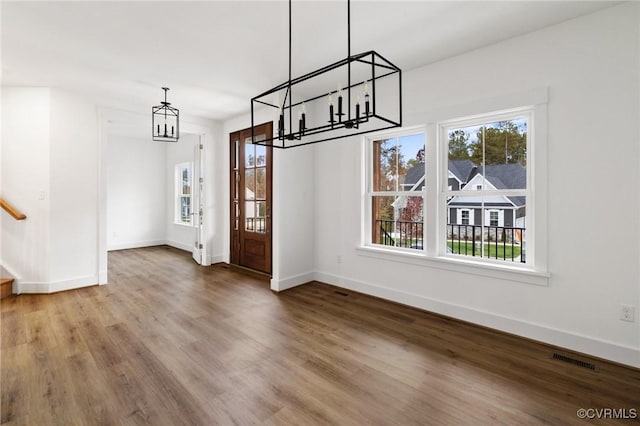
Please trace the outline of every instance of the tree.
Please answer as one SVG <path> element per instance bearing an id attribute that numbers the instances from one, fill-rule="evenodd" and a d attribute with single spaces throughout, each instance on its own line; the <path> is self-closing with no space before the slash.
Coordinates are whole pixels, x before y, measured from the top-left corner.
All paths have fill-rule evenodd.
<path id="1" fill-rule="evenodd" d="M 449 134 L 449 160 L 461 160 L 470 159 L 469 147 L 467 143 L 470 135 L 461 129 L 457 129 Z"/>
<path id="2" fill-rule="evenodd" d="M 498 122 L 495 126 L 487 127 L 481 127 L 477 133 L 477 141 L 471 144 L 471 160 L 476 164 L 483 164 L 483 147 L 484 149 L 484 164 L 500 164 L 519 163 L 526 167 L 526 131 L 521 131 L 515 123 L 511 121 Z"/>
<path id="3" fill-rule="evenodd" d="M 406 169 L 408 170 L 422 163 L 424 163 L 425 159 L 425 149 L 421 148 L 417 153 L 415 158 L 411 159 L 407 162 Z"/>
<path id="4" fill-rule="evenodd" d="M 405 162 L 404 156 L 400 150 L 401 146 L 396 143 L 395 139 L 390 139 L 380 144 L 379 154 L 380 156 L 380 189 L 385 190 L 396 190 L 396 183 L 398 183 L 399 176 L 405 176 L 407 169 L 407 165 Z"/>

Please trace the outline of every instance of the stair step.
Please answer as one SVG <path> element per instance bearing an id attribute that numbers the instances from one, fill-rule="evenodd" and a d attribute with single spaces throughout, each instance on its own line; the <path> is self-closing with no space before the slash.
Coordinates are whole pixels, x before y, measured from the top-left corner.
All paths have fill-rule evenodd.
<path id="1" fill-rule="evenodd" d="M 0 278 L 0 299 L 3 299 L 7 297 L 12 295 L 13 291 L 12 290 L 12 283 L 14 282 L 14 278 Z"/>

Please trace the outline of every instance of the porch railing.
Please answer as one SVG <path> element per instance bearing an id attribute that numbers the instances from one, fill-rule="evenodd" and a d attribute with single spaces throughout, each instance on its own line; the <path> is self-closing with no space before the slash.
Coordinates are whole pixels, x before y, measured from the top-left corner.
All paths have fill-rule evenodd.
<path id="1" fill-rule="evenodd" d="M 451 252 L 456 254 L 506 260 L 524 263 L 526 262 L 525 243 L 525 228 L 519 227 L 509 227 L 453 224 L 447 224 L 447 245 Z"/>
<path id="2" fill-rule="evenodd" d="M 376 220 L 376 225 L 380 230 L 379 244 L 391 246 L 420 249 L 423 247 L 423 222 L 398 221 L 383 219 Z"/>
<path id="3" fill-rule="evenodd" d="M 255 232 L 264 233 L 266 229 L 266 217 L 259 217 L 251 218 L 247 217 L 249 218 L 245 218 L 246 222 L 245 224 L 245 228 L 247 231 L 251 231 Z"/>
<path id="4" fill-rule="evenodd" d="M 511 227 L 447 224 L 447 252 L 460 255 L 489 258 L 522 263 L 526 263 L 525 236 L 525 227 Z M 376 243 L 383 245 L 419 249 L 423 248 L 424 241 L 423 222 L 399 221 L 379 219 L 374 222 L 380 231 Z"/>

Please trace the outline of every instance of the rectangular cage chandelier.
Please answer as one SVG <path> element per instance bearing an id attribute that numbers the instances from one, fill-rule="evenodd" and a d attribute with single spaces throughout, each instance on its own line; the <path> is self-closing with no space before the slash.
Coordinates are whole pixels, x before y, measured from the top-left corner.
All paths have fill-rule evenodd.
<path id="1" fill-rule="evenodd" d="M 280 148 L 290 148 L 398 127 L 402 125 L 401 69 L 373 50 L 352 55 L 350 45 L 350 0 L 347 0 L 347 57 L 341 60 L 296 78 L 291 77 L 291 5 L 293 1 L 289 0 L 289 77 L 287 81 L 251 99 L 251 117 L 252 143 Z M 263 138 L 257 140 L 253 131 L 257 112 L 260 107 L 265 108 L 268 114 L 278 115 L 276 130 L 271 138 Z"/>

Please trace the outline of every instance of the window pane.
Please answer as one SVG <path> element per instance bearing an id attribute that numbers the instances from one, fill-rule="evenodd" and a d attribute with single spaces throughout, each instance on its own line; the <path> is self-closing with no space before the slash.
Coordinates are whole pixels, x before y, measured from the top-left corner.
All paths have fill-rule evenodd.
<path id="1" fill-rule="evenodd" d="M 239 197 L 239 191 L 240 179 L 239 172 L 237 171 L 234 172 L 235 177 L 234 188 L 234 199 L 236 199 L 236 201 Z"/>
<path id="2" fill-rule="evenodd" d="M 255 145 L 251 143 L 251 138 L 247 138 L 245 141 L 245 167 L 254 167 L 255 165 Z"/>
<path id="3" fill-rule="evenodd" d="M 397 149 L 398 155 L 397 163 L 398 165 L 398 180 L 399 190 L 410 191 L 421 191 L 425 184 L 425 143 L 423 134 L 399 136 Z"/>
<path id="4" fill-rule="evenodd" d="M 501 222 L 501 213 L 504 214 L 504 210 L 500 210 L 502 211 L 489 211 L 489 226 L 496 227 L 500 226 L 502 224 L 503 227 L 504 216 L 502 219 L 503 219 Z"/>
<path id="5" fill-rule="evenodd" d="M 180 196 L 180 218 L 181 222 L 186 223 L 190 223 L 191 221 L 191 198 L 182 196 L 181 198 Z"/>
<path id="6" fill-rule="evenodd" d="M 424 184 L 425 171 L 424 160 L 424 134 L 403 136 L 374 142 L 373 159 L 373 180 L 373 191 L 421 191 Z"/>
<path id="7" fill-rule="evenodd" d="M 245 229 L 248 231 L 255 231 L 255 202 L 251 201 L 247 201 L 245 204 L 245 209 L 244 213 L 245 217 Z"/>
<path id="8" fill-rule="evenodd" d="M 234 148 L 234 153 L 235 151 L 234 158 L 234 170 L 237 170 L 239 165 L 239 157 L 238 159 L 239 153 L 239 142 L 240 141 L 236 140 L 233 142 Z"/>
<path id="9" fill-rule="evenodd" d="M 192 210 L 191 203 L 192 171 L 190 163 L 179 163 L 174 166 L 174 197 L 174 222 L 180 224 L 192 224 L 191 216 Z"/>
<path id="10" fill-rule="evenodd" d="M 191 184 L 190 173 L 190 167 L 183 167 L 181 170 L 181 188 L 182 194 L 189 194 L 191 193 L 190 188 Z"/>
<path id="11" fill-rule="evenodd" d="M 260 201 L 256 203 L 256 210 L 255 227 L 255 231 L 263 233 L 266 232 L 266 201 Z"/>
<path id="12" fill-rule="evenodd" d="M 477 164 L 472 161 L 472 154 L 474 154 L 474 149 L 479 149 L 481 154 L 481 143 L 476 138 L 476 134 L 478 126 L 474 127 L 462 127 L 448 130 L 448 187 L 455 191 L 464 188 L 469 181 L 476 175 L 478 169 L 477 165 L 482 163 L 482 156 Z"/>
<path id="13" fill-rule="evenodd" d="M 245 199 L 250 200 L 255 199 L 255 169 L 245 169 Z"/>
<path id="14" fill-rule="evenodd" d="M 256 166 L 265 166 L 266 164 L 266 147 L 263 145 L 256 145 L 255 148 L 256 162 Z"/>
<path id="15" fill-rule="evenodd" d="M 262 200 L 266 199 L 266 167 L 255 168 L 256 182 L 256 199 L 260 199 Z"/>
<path id="16" fill-rule="evenodd" d="M 482 257 L 513 262 L 526 263 L 525 251 L 526 247 L 526 197 L 491 196 L 485 192 L 484 196 L 458 196 L 452 197 L 447 206 L 447 252 L 460 255 Z"/>
<path id="17" fill-rule="evenodd" d="M 389 140 L 377 141 L 374 142 L 374 158 L 373 160 L 374 168 L 373 172 L 374 174 L 373 191 L 395 191 L 397 181 L 395 173 L 395 155 L 396 139 L 387 139 Z"/>
<path id="18" fill-rule="evenodd" d="M 372 243 L 389 246 L 402 247 L 418 249 L 422 249 L 424 241 L 423 226 L 423 200 L 422 196 L 374 196 L 372 202 L 373 203 L 372 210 L 373 214 L 372 221 L 373 230 L 372 237 Z"/>
<path id="19" fill-rule="evenodd" d="M 452 190 L 460 190 L 470 184 L 466 189 L 486 190 L 515 189 L 526 189 L 526 159 L 527 121 L 525 117 L 508 120 L 485 123 L 472 126 L 449 129 L 448 134 L 448 187 Z"/>

